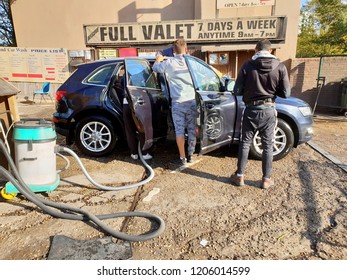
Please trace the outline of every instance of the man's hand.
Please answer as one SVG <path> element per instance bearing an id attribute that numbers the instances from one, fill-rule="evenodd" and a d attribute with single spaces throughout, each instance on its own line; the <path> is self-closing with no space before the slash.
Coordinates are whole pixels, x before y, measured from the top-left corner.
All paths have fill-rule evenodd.
<path id="1" fill-rule="evenodd" d="M 161 62 L 166 59 L 167 59 L 167 57 L 160 54 L 156 56 L 156 62 L 160 63 Z"/>

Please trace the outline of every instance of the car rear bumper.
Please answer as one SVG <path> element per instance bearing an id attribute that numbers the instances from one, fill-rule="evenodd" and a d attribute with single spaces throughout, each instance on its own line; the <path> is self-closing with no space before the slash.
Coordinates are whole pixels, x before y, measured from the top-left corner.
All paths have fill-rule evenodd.
<path id="1" fill-rule="evenodd" d="M 55 129 L 57 133 L 66 137 L 70 136 L 69 135 L 69 131 L 66 129 L 62 128 L 58 126 L 56 126 Z"/>
<path id="2" fill-rule="evenodd" d="M 61 119 L 55 114 L 53 114 L 53 120 L 52 118 L 54 125 L 55 123 L 55 128 L 56 132 L 60 135 L 65 136 L 67 145 L 68 144 L 71 144 L 71 138 L 69 126 L 67 123 L 66 119 Z"/>

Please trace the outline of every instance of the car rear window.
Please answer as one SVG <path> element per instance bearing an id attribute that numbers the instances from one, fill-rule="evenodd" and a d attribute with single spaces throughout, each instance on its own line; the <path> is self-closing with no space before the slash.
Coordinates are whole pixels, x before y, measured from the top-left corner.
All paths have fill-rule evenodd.
<path id="1" fill-rule="evenodd" d="M 107 85 L 111 77 L 115 67 L 115 64 L 111 65 L 106 65 L 99 68 L 94 71 L 87 79 L 87 83 L 99 85 Z"/>

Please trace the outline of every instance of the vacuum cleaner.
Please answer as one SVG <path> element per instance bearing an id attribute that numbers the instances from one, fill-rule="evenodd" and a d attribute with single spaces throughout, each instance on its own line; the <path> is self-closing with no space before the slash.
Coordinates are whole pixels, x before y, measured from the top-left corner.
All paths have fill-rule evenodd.
<path id="1" fill-rule="evenodd" d="M 149 169 L 150 175 L 140 182 L 128 185 L 117 187 L 104 186 L 94 181 L 92 177 L 87 172 L 78 156 L 70 149 L 56 145 L 56 137 L 55 128 L 53 122 L 42 119 L 22 119 L 21 121 L 14 123 L 14 129 L 13 133 L 15 157 L 14 163 L 7 146 L 0 138 L 0 150 L 5 156 L 9 164 L 10 172 L 0 165 L 0 173 L 9 181 L 1 190 L 1 194 L 4 199 L 11 199 L 19 192 L 27 199 L 38 206 L 46 213 L 58 218 L 91 222 L 107 234 L 126 241 L 144 241 L 158 236 L 165 230 L 165 222 L 158 216 L 145 212 L 124 212 L 101 215 L 94 215 L 84 210 L 64 204 L 57 203 L 41 198 L 34 193 L 38 192 L 47 192 L 55 190 L 58 186 L 60 182 L 60 178 L 59 173 L 64 170 L 69 166 L 69 162 L 60 152 L 67 152 L 77 161 L 85 175 L 91 183 L 102 190 L 113 191 L 134 188 L 145 184 L 151 180 L 154 176 L 154 171 L 146 162 L 143 158 L 139 144 L 138 148 L 140 159 L 148 171 Z M 156 229 L 140 235 L 130 235 L 114 230 L 101 221 L 105 219 L 119 218 L 121 217 L 140 217 L 145 218 L 157 224 Z M 56 170 L 56 156 L 60 156 L 67 160 L 67 163 L 63 170 Z"/>
<path id="2" fill-rule="evenodd" d="M 60 177 L 56 170 L 56 156 L 55 152 L 56 140 L 56 135 L 53 124 L 51 122 L 41 119 L 24 119 L 14 124 L 14 131 L 13 135 L 15 158 L 15 163 L 20 175 L 32 192 L 47 192 L 55 190 L 58 186 L 60 182 Z M 5 185 L 5 190 L 1 193 L 5 199 L 8 197 L 14 197 L 19 191 L 14 184 L 10 182 Z"/>

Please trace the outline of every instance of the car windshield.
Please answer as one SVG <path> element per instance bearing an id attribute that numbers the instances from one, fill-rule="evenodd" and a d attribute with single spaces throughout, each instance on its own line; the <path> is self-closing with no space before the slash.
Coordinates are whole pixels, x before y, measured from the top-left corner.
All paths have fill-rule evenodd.
<path id="1" fill-rule="evenodd" d="M 155 76 L 151 70 L 148 63 L 144 60 L 128 59 L 126 60 L 126 64 L 128 79 L 128 85 L 133 86 L 152 88 L 159 89 L 159 85 L 158 84 Z"/>

